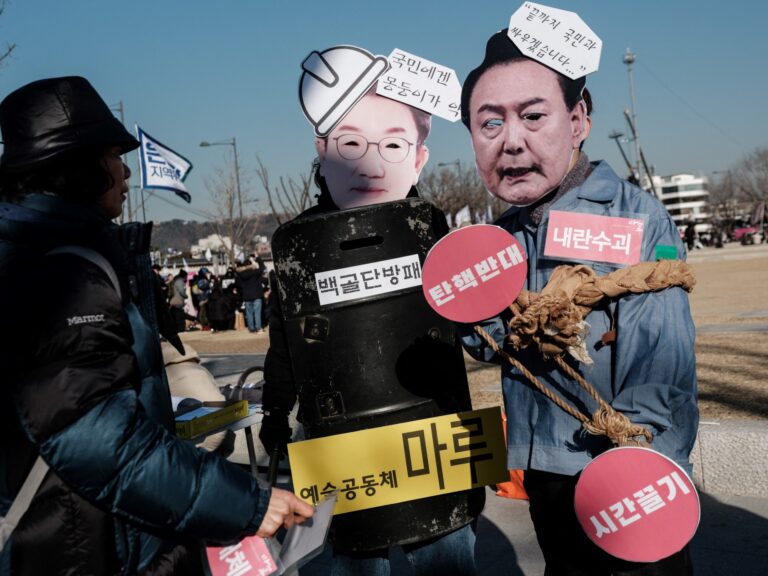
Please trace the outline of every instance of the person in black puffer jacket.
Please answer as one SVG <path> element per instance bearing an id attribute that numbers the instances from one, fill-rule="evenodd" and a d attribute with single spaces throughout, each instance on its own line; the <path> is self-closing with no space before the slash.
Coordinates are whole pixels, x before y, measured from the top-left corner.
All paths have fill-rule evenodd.
<path id="1" fill-rule="evenodd" d="M 232 290 L 222 291 L 220 284 L 216 282 L 209 298 L 208 303 L 208 318 L 212 329 L 216 331 L 230 330 L 234 322 L 235 311 L 237 307 L 237 299 Z"/>
<path id="2" fill-rule="evenodd" d="M 248 261 L 237 268 L 237 285 L 245 306 L 245 318 L 247 327 L 250 333 L 263 331 L 262 318 L 262 310 L 265 293 L 268 287 L 265 275 L 266 268 L 261 259 L 252 255 Z"/>
<path id="3" fill-rule="evenodd" d="M 0 554 L 0 575 L 76 574 L 81 575 L 143 574 L 203 574 L 201 542 L 232 543 L 250 534 L 271 535 L 282 525 L 292 525 L 295 515 L 311 516 L 311 508 L 286 491 L 263 489 L 245 470 L 173 437 L 173 416 L 157 335 L 159 331 L 180 346 L 169 321 L 157 322 L 162 298 L 148 256 L 151 225 L 133 224 L 117 226 L 110 220 L 120 215 L 130 173 L 120 156 L 139 145 L 115 118 L 87 80 L 75 76 L 34 81 L 7 96 L 0 105 L 0 126 L 5 147 L 0 162 L 0 271 L 5 334 L 11 334 L 0 350 L 0 517 L 6 515 L 35 462 L 44 462 L 49 469 Z M 51 278 L 68 278 L 51 293 Z"/>

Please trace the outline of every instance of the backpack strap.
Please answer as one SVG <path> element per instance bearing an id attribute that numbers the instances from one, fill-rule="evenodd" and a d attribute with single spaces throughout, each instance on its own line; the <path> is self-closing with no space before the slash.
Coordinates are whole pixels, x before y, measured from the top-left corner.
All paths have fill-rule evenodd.
<path id="1" fill-rule="evenodd" d="M 14 500 L 5 517 L 0 518 L 0 552 L 2 550 L 9 539 L 16 526 L 28 508 L 41 483 L 46 475 L 49 468 L 42 457 L 38 456 L 31 470 Z"/>
<path id="2" fill-rule="evenodd" d="M 5 516 L 0 518 L 0 551 L 2 551 L 5 545 L 9 541 L 13 531 L 29 507 L 33 498 L 40 486 L 48 471 L 49 467 L 42 457 L 38 456 L 33 466 Z M 118 295 L 122 300 L 122 295 L 119 281 L 113 267 L 106 258 L 94 250 L 80 246 L 68 245 L 53 249 L 45 255 L 70 254 L 82 257 L 95 265 L 105 272 Z"/>
<path id="3" fill-rule="evenodd" d="M 70 245 L 66 245 L 54 249 L 47 253 L 47 255 L 70 254 L 79 256 L 89 261 L 104 271 L 108 276 L 120 299 L 122 299 L 122 295 L 119 281 L 114 269 L 107 259 L 102 255 L 94 250 L 82 246 Z"/>

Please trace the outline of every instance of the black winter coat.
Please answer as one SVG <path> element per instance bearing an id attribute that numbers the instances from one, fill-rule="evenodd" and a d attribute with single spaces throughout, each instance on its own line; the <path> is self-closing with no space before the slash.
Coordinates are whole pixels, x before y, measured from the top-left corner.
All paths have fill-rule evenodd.
<path id="1" fill-rule="evenodd" d="M 147 280 L 155 278 L 147 259 L 148 230 L 132 225 L 129 238 L 90 206 L 75 204 L 50 195 L 31 195 L 19 206 L 0 203 L 0 296 L 7 322 L 4 329 L 13 336 L 0 349 L 0 515 L 5 514 L 38 453 L 51 468 L 0 557 L 0 574 L 28 575 L 51 574 L 83 575 L 200 573 L 199 540 L 232 541 L 257 531 L 271 492 L 260 489 L 249 473 L 173 437 L 171 411 L 154 320 L 156 301 Z M 120 278 L 124 297 L 121 301 L 103 270 L 75 254 L 45 256 L 53 247 L 72 244 L 90 247 L 108 259 Z"/>
<path id="2" fill-rule="evenodd" d="M 237 285 L 243 301 L 250 301 L 264 298 L 265 291 L 267 287 L 267 281 L 264 275 L 265 267 L 260 266 L 258 267 L 249 267 L 239 269 L 237 273 Z"/>

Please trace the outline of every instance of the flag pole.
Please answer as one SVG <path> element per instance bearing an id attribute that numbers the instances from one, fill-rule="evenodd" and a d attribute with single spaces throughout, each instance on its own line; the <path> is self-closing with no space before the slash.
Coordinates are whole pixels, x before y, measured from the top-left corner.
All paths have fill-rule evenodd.
<path id="1" fill-rule="evenodd" d="M 140 191 L 143 222 L 146 223 L 146 200 L 144 194 L 143 179 L 141 161 L 141 146 L 137 153 L 136 158 L 137 168 L 137 172 L 139 179 L 139 185 L 138 187 Z M 138 125 L 135 123 L 134 128 L 138 138 Z"/>

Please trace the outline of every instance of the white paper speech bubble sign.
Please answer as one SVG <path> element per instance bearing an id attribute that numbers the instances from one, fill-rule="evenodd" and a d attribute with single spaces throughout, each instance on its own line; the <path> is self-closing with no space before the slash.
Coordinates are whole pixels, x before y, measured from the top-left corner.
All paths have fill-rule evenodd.
<path id="1" fill-rule="evenodd" d="M 330 48 L 321 52 L 314 51 L 307 56 L 302 64 L 303 73 L 300 80 L 299 97 L 303 113 L 314 127 L 316 135 L 323 137 L 327 135 L 365 94 L 376 81 L 388 68 L 387 60 L 383 55 L 376 56 L 363 49 L 353 46 L 342 45 Z"/>
<path id="2" fill-rule="evenodd" d="M 398 101 L 453 122 L 460 119 L 461 86 L 454 70 L 396 48 L 388 57 L 390 68 L 380 79 L 377 88 L 377 94 Z"/>
<path id="3" fill-rule="evenodd" d="M 507 35 L 524 55 L 572 79 L 576 79 L 598 70 L 602 46 L 602 41 L 576 13 L 526 1 L 511 17 Z"/>

